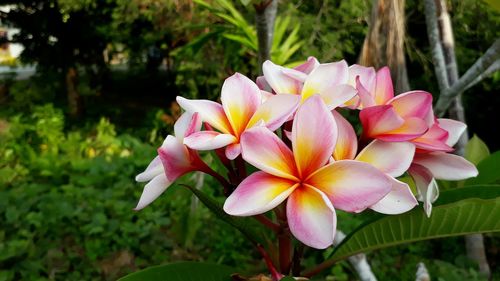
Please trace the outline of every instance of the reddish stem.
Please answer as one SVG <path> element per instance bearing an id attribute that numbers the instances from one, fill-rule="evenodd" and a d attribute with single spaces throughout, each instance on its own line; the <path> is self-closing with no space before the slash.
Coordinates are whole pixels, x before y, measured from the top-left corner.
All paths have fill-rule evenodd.
<path id="1" fill-rule="evenodd" d="M 232 191 L 231 184 L 221 175 L 211 168 L 204 162 L 202 160 L 200 170 L 201 171 L 213 177 L 223 185 L 224 190 L 224 194 L 226 197 L 230 195 Z"/>
<path id="2" fill-rule="evenodd" d="M 271 259 L 267 253 L 261 245 L 257 245 L 257 248 L 259 252 L 262 256 L 265 262 L 267 267 L 271 274 L 272 280 L 274 281 L 278 281 L 284 277 L 284 275 L 279 272 L 278 272 Z"/>
<path id="3" fill-rule="evenodd" d="M 254 218 L 262 224 L 272 230 L 273 232 L 278 233 L 281 231 L 280 225 L 279 225 L 275 223 L 264 215 L 260 214 L 262 215 L 255 215 Z"/>

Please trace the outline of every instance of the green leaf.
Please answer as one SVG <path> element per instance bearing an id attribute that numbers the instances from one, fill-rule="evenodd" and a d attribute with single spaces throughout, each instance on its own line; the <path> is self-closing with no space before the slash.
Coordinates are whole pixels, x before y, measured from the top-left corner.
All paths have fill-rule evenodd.
<path id="1" fill-rule="evenodd" d="M 342 243 L 334 250 L 329 260 L 333 263 L 358 253 L 417 241 L 476 233 L 493 232 L 500 231 L 500 220 L 497 215 L 500 211 L 500 196 L 493 199 L 480 199 L 474 198 L 463 200 L 453 203 L 434 207 L 430 218 L 427 218 L 423 211 L 419 208 L 413 210 L 405 214 L 394 216 L 386 216 L 364 224 L 359 227 L 346 237 Z"/>
<path id="2" fill-rule="evenodd" d="M 480 185 L 468 186 L 461 188 L 456 188 L 442 192 L 437 201 L 433 203 L 433 206 L 438 206 L 453 203 L 462 200 L 471 198 L 486 199 L 492 199 L 500 197 L 500 185 L 495 185 Z"/>
<path id="3" fill-rule="evenodd" d="M 235 271 L 227 266 L 221 265 L 197 262 L 181 262 L 177 263 L 151 267 L 128 275 L 118 280 L 121 281 L 231 281 L 230 275 Z"/>
<path id="4" fill-rule="evenodd" d="M 279 280 L 282 281 L 297 281 L 292 277 L 288 276 L 286 277 L 285 277 Z"/>
<path id="5" fill-rule="evenodd" d="M 253 230 L 249 225 L 248 219 L 242 218 L 237 218 L 229 215 L 225 213 L 223 209 L 218 202 L 211 198 L 201 191 L 188 185 L 181 185 L 187 188 L 209 209 L 218 217 L 238 230 L 250 241 L 254 244 L 262 244 L 261 241 L 262 240 Z"/>
<path id="6" fill-rule="evenodd" d="M 499 170 L 500 164 L 500 151 L 497 151 L 486 158 L 480 162 L 477 166 L 479 173 L 477 177 L 469 179 L 465 181 L 465 185 L 474 185 L 481 184 L 500 183 L 500 174 Z"/>
<path id="7" fill-rule="evenodd" d="M 468 142 L 466 145 L 465 150 L 465 158 L 471 162 L 475 165 L 476 165 L 491 154 L 486 144 L 476 135 L 474 135 Z"/>

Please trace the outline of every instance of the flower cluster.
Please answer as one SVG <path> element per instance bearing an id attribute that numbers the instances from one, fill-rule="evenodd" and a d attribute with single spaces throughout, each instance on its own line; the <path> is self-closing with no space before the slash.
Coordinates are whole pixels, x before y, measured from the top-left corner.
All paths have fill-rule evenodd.
<path id="1" fill-rule="evenodd" d="M 394 96 L 392 81 L 387 66 L 379 70 L 358 65 L 349 66 L 345 61 L 321 64 L 313 56 L 303 64 L 291 69 L 266 61 L 263 65 L 263 76 L 257 78 L 255 83 L 244 75 L 237 73 L 226 79 L 222 87 L 220 103 L 207 100 L 189 100 L 178 96 L 177 102 L 186 111 L 175 124 L 175 136 L 168 136 L 158 151 L 158 155 L 136 180 L 147 182 L 136 209 L 142 209 L 158 197 L 176 179 L 190 171 L 200 171 L 214 176 L 224 185 L 227 198 L 224 205 L 224 211 L 233 216 L 250 216 L 262 214 L 283 204 L 289 229 L 296 238 L 310 247 L 325 248 L 332 244 L 336 228 L 336 210 L 357 213 L 369 209 L 386 214 L 401 214 L 419 204 L 408 184 L 396 179 L 407 172 L 413 179 L 416 186 L 419 200 L 424 202 L 424 210 L 430 216 L 432 203 L 438 197 L 438 188 L 435 179 L 458 180 L 475 176 L 478 172 L 473 165 L 461 157 L 451 154 L 454 145 L 465 130 L 465 124 L 449 119 L 436 119 L 432 109 L 432 95 L 423 91 L 413 91 Z M 229 180 L 215 172 L 200 157 L 198 152 L 213 150 L 229 170 Z M 341 113 L 358 113 L 362 131 L 359 137 L 351 124 Z M 244 172 L 234 173 L 233 162 L 245 165 L 244 161 L 260 170 L 248 176 Z"/>

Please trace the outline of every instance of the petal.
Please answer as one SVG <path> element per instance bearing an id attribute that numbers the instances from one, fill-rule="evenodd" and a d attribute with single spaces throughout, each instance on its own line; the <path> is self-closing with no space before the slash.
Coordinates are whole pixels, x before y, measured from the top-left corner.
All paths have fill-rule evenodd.
<path id="1" fill-rule="evenodd" d="M 319 95 L 314 95 L 303 103 L 299 108 L 294 119 L 292 129 L 292 142 L 293 152 L 299 175 L 305 177 L 327 163 L 334 150 L 338 131 L 337 127 L 332 115 L 323 102 Z"/>
<path id="2" fill-rule="evenodd" d="M 419 195 L 419 200 L 424 202 L 424 210 L 427 216 L 430 217 L 432 209 L 432 203 L 438 198 L 439 194 L 439 189 L 437 184 L 430 171 L 426 168 L 417 164 L 413 164 L 409 169 L 409 173 L 413 179 L 417 188 Z"/>
<path id="3" fill-rule="evenodd" d="M 415 207 L 418 203 L 410 188 L 407 184 L 390 177 L 392 181 L 392 188 L 390 192 L 378 202 L 370 207 L 373 210 L 380 213 L 392 215 L 396 214 L 400 214 L 408 211 Z"/>
<path id="4" fill-rule="evenodd" d="M 254 173 L 241 182 L 235 190 L 226 200 L 223 207 L 225 212 L 231 215 L 240 216 L 250 216 L 267 212 L 280 204 L 291 194 L 298 185 L 298 184 L 292 181 L 281 178 L 260 171 Z"/>
<path id="5" fill-rule="evenodd" d="M 175 123 L 174 126 L 174 130 L 176 138 L 178 138 L 181 142 L 184 138 L 184 137 L 189 135 L 200 130 L 202 125 L 202 121 L 201 118 L 197 112 L 194 113 L 190 112 L 184 112 Z"/>
<path id="6" fill-rule="evenodd" d="M 415 144 L 418 149 L 430 151 L 442 151 L 449 152 L 454 149 L 446 144 L 446 140 L 448 139 L 449 133 L 438 125 L 438 123 L 434 123 L 430 129 L 423 135 L 410 141 Z"/>
<path id="7" fill-rule="evenodd" d="M 301 94 L 302 96 L 302 100 L 305 100 L 315 94 L 327 95 L 336 85 L 347 84 L 349 76 L 348 67 L 347 63 L 343 60 L 338 62 L 332 63 L 322 64 L 317 67 L 308 75 L 303 87 Z"/>
<path id="8" fill-rule="evenodd" d="M 417 153 L 413 161 L 414 163 L 425 167 L 430 170 L 432 174 L 436 179 L 449 180 L 461 180 L 477 176 L 478 172 L 475 166 L 471 163 L 462 157 L 457 155 L 441 152 L 434 152 L 432 153 Z"/>
<path id="9" fill-rule="evenodd" d="M 432 111 L 432 96 L 430 93 L 422 91 L 411 91 L 399 95 L 390 100 L 388 104 L 394 105 L 393 106 L 398 115 L 405 119 L 409 117 L 415 117 L 425 119 L 430 111 Z"/>
<path id="10" fill-rule="evenodd" d="M 268 91 L 261 90 L 261 102 L 264 103 L 266 101 L 271 97 L 275 95 L 275 94 L 272 93 Z M 270 91 L 272 91 L 271 89 Z"/>
<path id="11" fill-rule="evenodd" d="M 461 122 L 454 120 L 441 118 L 443 119 L 438 119 L 439 127 L 440 127 L 448 132 L 448 137 L 446 141 L 446 144 L 451 147 L 455 145 L 458 141 L 461 136 L 465 131 L 467 127 L 467 125 Z"/>
<path id="12" fill-rule="evenodd" d="M 152 180 L 152 179 L 160 174 L 164 173 L 164 169 L 160 159 L 157 155 L 150 163 L 144 171 L 136 176 L 135 180 L 138 182 L 146 182 Z"/>
<path id="13" fill-rule="evenodd" d="M 358 144 L 357 137 L 353 127 L 351 125 L 341 114 L 334 110 L 332 113 L 338 128 L 338 136 L 333 155 L 334 159 L 337 160 L 352 159 L 356 156 Z"/>
<path id="14" fill-rule="evenodd" d="M 260 90 L 256 84 L 248 78 L 240 73 L 237 73 L 226 79 L 222 87 L 221 94 L 221 102 L 225 113 L 232 127 L 235 134 L 238 135 L 243 131 L 250 119 L 261 103 L 261 94 Z"/>
<path id="15" fill-rule="evenodd" d="M 263 121 L 266 127 L 267 127 L 272 131 L 276 130 L 294 114 L 299 104 L 300 100 L 300 96 L 296 95 L 278 94 L 270 97 L 259 107 L 248 123 L 247 128 L 255 126 L 259 121 Z"/>
<path id="16" fill-rule="evenodd" d="M 406 119 L 405 118 L 403 125 L 398 128 L 384 133 L 377 136 L 377 138 L 382 140 L 389 141 L 405 141 L 414 139 L 423 135 L 428 129 L 426 122 L 419 118 L 411 117 Z"/>
<path id="17" fill-rule="evenodd" d="M 336 229 L 336 216 L 334 208 L 328 198 L 320 191 L 313 187 L 307 186 L 302 186 L 294 190 L 294 191 L 289 197 L 286 210 L 288 220 L 288 224 L 293 235 L 300 241 L 306 245 L 314 248 L 321 249 L 329 247 L 333 242 Z"/>
<path id="18" fill-rule="evenodd" d="M 332 110 L 337 107 L 340 106 L 355 97 L 357 92 L 355 88 L 354 88 L 349 85 L 332 85 L 331 89 L 328 90 L 321 94 L 321 96 L 326 105 L 329 110 Z"/>
<path id="19" fill-rule="evenodd" d="M 233 160 L 237 158 L 240 155 L 241 151 L 241 145 L 238 143 L 235 143 L 228 145 L 225 150 L 225 154 L 226 156 L 229 160 Z"/>
<path id="20" fill-rule="evenodd" d="M 306 78 L 308 77 L 307 74 L 304 73 L 300 71 L 293 69 L 284 68 L 282 71 L 284 74 L 302 83 L 305 82 Z"/>
<path id="21" fill-rule="evenodd" d="M 258 76 L 256 79 L 256 84 L 259 88 L 260 90 L 268 92 L 272 92 L 272 88 L 270 86 L 267 82 L 264 76 Z"/>
<path id="22" fill-rule="evenodd" d="M 404 123 L 404 120 L 396 114 L 395 110 L 389 105 L 383 105 L 379 106 L 375 106 L 366 108 L 360 111 L 360 120 L 362 124 L 363 128 L 363 134 L 368 137 L 373 138 L 377 137 L 379 135 L 401 127 Z"/>
<path id="23" fill-rule="evenodd" d="M 183 175 L 188 172 L 196 170 L 197 166 L 195 165 L 193 157 L 196 157 L 189 151 L 185 145 L 180 142 L 174 137 L 169 135 L 164 142 L 164 145 L 158 149 L 158 153 L 164 168 L 166 174 L 169 181 L 173 182 L 179 177 Z"/>
<path id="24" fill-rule="evenodd" d="M 231 127 L 223 109 L 221 105 L 215 102 L 207 100 L 189 100 L 179 96 L 176 99 L 180 106 L 185 110 L 189 112 L 198 112 L 202 120 L 210 124 L 210 125 L 224 133 L 231 133 Z"/>
<path id="25" fill-rule="evenodd" d="M 376 76 L 376 85 L 375 92 L 374 96 L 375 104 L 380 105 L 385 104 L 394 97 L 394 93 L 392 80 L 390 71 L 388 67 L 383 67 L 377 71 Z"/>
<path id="26" fill-rule="evenodd" d="M 227 134 L 223 134 L 213 131 L 200 131 L 190 135 L 184 139 L 184 144 L 190 148 L 196 150 L 211 150 L 223 147 L 236 142 L 237 140 L 233 135 Z"/>
<path id="27" fill-rule="evenodd" d="M 273 175 L 293 180 L 297 179 L 295 175 L 297 174 L 292 152 L 275 134 L 265 127 L 254 127 L 244 132 L 241 137 L 242 155 L 245 161 L 261 170 Z"/>
<path id="28" fill-rule="evenodd" d="M 364 108 L 373 106 L 377 105 L 375 102 L 374 97 L 372 96 L 373 94 L 371 93 L 361 84 L 359 75 L 356 78 L 356 88 L 358 92 L 358 95 L 361 101 L 362 107 Z"/>
<path id="29" fill-rule="evenodd" d="M 329 197 L 335 208 L 350 212 L 359 212 L 373 205 L 382 199 L 385 195 L 389 193 L 392 187 L 392 183 L 385 174 L 369 164 L 352 160 L 341 160 L 332 163 L 320 169 L 310 176 L 305 182 L 317 188 L 323 192 Z"/>
<path id="30" fill-rule="evenodd" d="M 376 77 L 376 72 L 374 68 L 372 67 L 367 67 L 355 64 L 349 67 L 349 80 L 348 82 L 350 86 L 356 87 L 356 78 L 359 77 L 359 80 L 362 86 L 371 94 L 373 93 L 375 89 Z"/>
<path id="31" fill-rule="evenodd" d="M 359 153 L 355 160 L 368 163 L 385 173 L 394 177 L 401 176 L 409 167 L 413 159 L 415 152 L 415 145 L 408 142 L 386 142 L 379 140 L 374 140 Z"/>
<path id="32" fill-rule="evenodd" d="M 294 69 L 304 73 L 307 74 L 311 73 L 314 69 L 320 65 L 318 61 L 315 57 L 311 56 L 310 56 L 305 63 L 302 64 L 295 67 L 294 68 Z"/>
<path id="33" fill-rule="evenodd" d="M 268 60 L 263 63 L 263 70 L 264 76 L 267 82 L 271 87 L 277 94 L 299 94 L 301 87 L 301 83 L 295 79 L 290 77 L 284 73 L 283 74 L 284 67 L 275 64 Z"/>
<path id="34" fill-rule="evenodd" d="M 146 184 L 144 188 L 138 203 L 134 210 L 138 211 L 142 209 L 158 198 L 171 184 L 171 183 L 163 172 L 162 174 L 158 175 L 151 180 L 148 184 Z"/>

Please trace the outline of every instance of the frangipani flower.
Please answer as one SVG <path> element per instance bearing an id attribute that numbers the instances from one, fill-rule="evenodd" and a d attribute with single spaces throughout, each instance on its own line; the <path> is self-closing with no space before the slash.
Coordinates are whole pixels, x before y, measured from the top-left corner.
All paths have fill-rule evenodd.
<path id="1" fill-rule="evenodd" d="M 460 137 L 465 131 L 466 125 L 461 122 L 449 119 L 437 119 L 436 122 L 428 133 L 413 142 L 417 144 L 417 152 L 410 167 L 409 172 L 415 182 L 419 195 L 419 200 L 424 202 L 424 210 L 429 217 L 432 210 L 432 203 L 438 198 L 439 192 L 438 186 L 435 179 L 448 180 L 461 180 L 477 176 L 478 172 L 474 165 L 462 157 L 454 154 L 447 153 L 448 149 L 457 143 Z"/>
<path id="2" fill-rule="evenodd" d="M 270 61 L 263 62 L 263 71 L 265 79 L 275 93 L 280 94 L 287 94 L 300 95 L 302 102 L 315 94 L 319 94 L 327 106 L 331 110 L 345 103 L 356 95 L 356 90 L 351 86 L 347 84 L 349 79 L 348 66 L 344 60 L 338 62 L 315 65 L 316 59 L 312 60 L 302 68 L 296 69 L 290 69 L 275 64 Z M 310 74 L 306 72 L 310 70 Z"/>
<path id="3" fill-rule="evenodd" d="M 318 66 L 320 65 L 318 61 L 315 57 L 311 56 L 310 56 L 304 63 L 297 66 L 292 69 L 303 73 L 306 75 L 308 74 Z M 271 93 L 273 90 L 266 80 L 264 76 L 260 76 L 256 78 L 256 83 L 261 90 L 266 93 Z"/>
<path id="4" fill-rule="evenodd" d="M 203 120 L 220 132 L 212 131 L 200 131 L 192 134 L 184 139 L 184 144 L 193 149 L 198 150 L 211 150 L 226 147 L 225 153 L 227 158 L 231 160 L 235 159 L 241 153 L 240 138 L 243 132 L 262 123 L 271 130 L 275 130 L 281 126 L 295 111 L 299 103 L 299 98 L 291 95 L 275 95 L 268 97 L 264 103 L 261 103 L 262 99 L 261 93 L 256 84 L 242 74 L 237 73 L 225 80 L 221 93 L 221 101 L 222 105 L 208 100 L 189 100 L 182 97 L 177 97 L 177 101 L 184 110 L 191 112 L 198 112 Z"/>
<path id="5" fill-rule="evenodd" d="M 189 149 L 183 144 L 184 138 L 195 132 L 200 130 L 201 126 L 201 120 L 198 114 L 185 112 L 181 116 L 174 125 L 175 136 L 168 135 L 161 146 L 158 150 L 159 155 L 154 158 L 145 170 L 145 171 L 136 176 L 136 182 L 148 182 L 145 186 L 142 194 L 135 210 L 143 209 L 161 195 L 171 184 L 175 180 L 186 173 L 197 170 L 202 170 L 206 166 L 201 160 L 196 152 Z"/>
<path id="6" fill-rule="evenodd" d="M 408 211 L 418 204 L 418 203 L 410 188 L 407 184 L 397 180 L 396 178 L 402 175 L 409 167 L 412 161 L 415 151 L 415 145 L 408 142 L 386 142 L 379 140 L 374 140 L 356 155 L 357 149 L 357 138 L 353 128 L 345 118 L 334 110 L 333 115 L 338 127 L 338 134 L 337 143 L 333 154 L 334 160 L 339 160 L 352 159 L 370 164 L 382 172 L 386 174 L 391 181 L 391 191 L 379 201 L 369 208 L 380 213 L 389 214 L 400 214 Z"/>
<path id="7" fill-rule="evenodd" d="M 335 161 L 328 164 L 335 147 L 338 129 L 332 115 L 319 95 L 314 95 L 305 101 L 299 108 L 293 121 L 291 141 L 292 150 L 276 135 L 266 128 L 262 127 L 253 128 L 244 132 L 241 139 L 243 159 L 261 170 L 247 177 L 225 201 L 224 210 L 229 214 L 239 216 L 249 216 L 264 213 L 279 205 L 287 199 L 286 210 L 289 228 L 294 236 L 306 245 L 316 248 L 325 248 L 331 245 L 335 234 L 336 224 L 335 208 L 350 212 L 360 212 L 378 202 L 391 190 L 391 181 L 387 176 L 372 166 L 362 162 L 350 160 Z"/>
<path id="8" fill-rule="evenodd" d="M 349 69 L 349 84 L 354 84 L 359 95 L 346 103 L 347 107 L 362 109 L 360 113 L 360 119 L 363 126 L 363 137 L 370 139 L 380 139 L 386 141 L 405 141 L 416 138 L 424 134 L 433 123 L 432 100 L 432 95 L 423 91 L 411 91 L 394 97 L 393 87 L 389 69 L 385 67 L 376 72 L 374 68 L 357 65 L 352 65 Z"/>
<path id="9" fill-rule="evenodd" d="M 422 91 L 411 91 L 399 95 L 388 100 L 385 104 L 365 107 L 360 111 L 360 119 L 363 126 L 363 137 L 371 139 L 378 139 L 388 141 L 406 141 L 420 137 L 426 132 L 433 123 L 432 94 Z M 363 96 L 361 89 L 359 96 Z"/>

